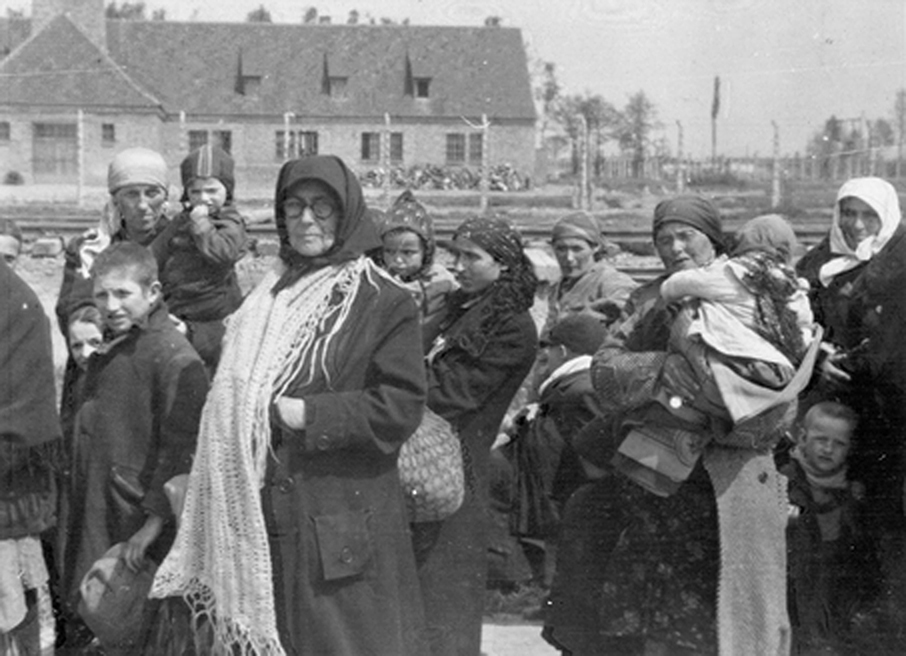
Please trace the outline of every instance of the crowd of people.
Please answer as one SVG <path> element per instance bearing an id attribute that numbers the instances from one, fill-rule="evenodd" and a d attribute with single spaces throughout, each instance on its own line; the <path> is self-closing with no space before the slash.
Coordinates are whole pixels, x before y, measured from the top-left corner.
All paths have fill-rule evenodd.
<path id="1" fill-rule="evenodd" d="M 906 354 L 900 333 L 906 321 L 906 238 L 895 188 L 880 178 L 851 179 L 839 189 L 827 238 L 803 255 L 791 225 L 779 214 L 756 217 L 728 236 L 716 206 L 701 195 L 662 200 L 653 211 L 652 240 L 665 272 L 642 285 L 608 263 L 597 219 L 582 212 L 565 215 L 553 227 L 550 244 L 562 274 L 544 298 L 519 231 L 505 219 L 474 215 L 439 245 L 428 210 L 408 190 L 384 213 L 368 207 L 357 178 L 337 156 L 314 155 L 288 161 L 280 169 L 273 203 L 280 251 L 274 265 L 244 297 L 234 267 L 246 251 L 245 221 L 235 206 L 234 164 L 228 152 L 206 145 L 182 160 L 180 212 L 170 212 L 168 165 L 159 153 L 135 147 L 116 154 L 108 171 L 109 200 L 98 227 L 68 244 L 56 314 L 69 351 L 57 407 L 48 321 L 33 290 L 13 271 L 23 240 L 13 224 L 0 226 L 0 371 L 0 654 L 193 654 L 478 656 L 492 544 L 502 529 L 546 594 L 542 636 L 565 656 L 700 654 L 857 654 L 852 627 L 871 618 L 891 646 L 904 638 L 903 598 Z M 430 421 L 448 426 L 458 444 L 461 488 L 457 511 L 439 518 L 413 517 L 400 483 L 399 450 Z M 542 322 L 531 311 L 546 303 Z"/>

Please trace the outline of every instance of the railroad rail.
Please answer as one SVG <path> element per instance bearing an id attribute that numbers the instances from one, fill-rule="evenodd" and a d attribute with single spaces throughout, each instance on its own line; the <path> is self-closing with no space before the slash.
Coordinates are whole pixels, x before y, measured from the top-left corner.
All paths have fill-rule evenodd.
<path id="1" fill-rule="evenodd" d="M 96 217 L 77 216 L 29 217 L 0 215 L 0 219 L 13 218 L 27 236 L 61 237 L 65 240 L 82 233 L 86 230 L 97 225 Z M 603 232 L 607 239 L 618 244 L 651 244 L 651 233 L 648 227 L 632 228 L 605 228 Z M 523 237 L 528 241 L 548 241 L 553 220 L 540 220 L 536 222 L 529 219 L 518 221 Z M 816 244 L 827 232 L 827 223 L 821 224 L 811 221 L 796 227 L 797 236 L 804 245 Z M 436 236 L 441 239 L 452 237 L 454 230 L 461 220 L 438 217 L 434 222 Z M 276 237 L 276 227 L 272 221 L 251 223 L 248 227 L 248 231 L 251 235 L 259 237 Z M 729 224 L 730 229 L 736 226 Z"/>
<path id="2" fill-rule="evenodd" d="M 94 216 L 37 216 L 29 217 L 0 215 L 0 219 L 13 218 L 27 238 L 58 238 L 65 242 L 98 224 Z M 650 228 L 627 228 L 613 229 L 605 228 L 604 233 L 608 240 L 626 250 L 643 254 L 648 248 L 652 256 Z M 552 220 L 544 220 L 531 223 L 523 219 L 520 223 L 520 229 L 527 242 L 545 242 L 549 240 Z M 803 245 L 810 246 L 817 243 L 827 232 L 827 224 L 808 221 L 796 227 L 797 235 Z M 624 265 L 618 263 L 617 268 L 640 282 L 651 280 L 662 272 L 661 267 L 653 266 Z M 267 241 L 276 240 L 276 227 L 272 221 L 249 224 L 248 232 L 254 239 Z M 450 239 L 461 218 L 439 217 L 435 221 L 435 232 L 439 240 Z"/>

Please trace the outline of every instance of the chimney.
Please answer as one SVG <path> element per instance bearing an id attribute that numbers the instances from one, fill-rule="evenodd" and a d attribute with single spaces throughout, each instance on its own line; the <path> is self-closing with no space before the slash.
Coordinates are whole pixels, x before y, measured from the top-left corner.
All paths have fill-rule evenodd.
<path id="1" fill-rule="evenodd" d="M 32 34 L 36 33 L 59 14 L 65 14 L 99 47 L 106 50 L 106 20 L 104 0 L 32 0 Z"/>

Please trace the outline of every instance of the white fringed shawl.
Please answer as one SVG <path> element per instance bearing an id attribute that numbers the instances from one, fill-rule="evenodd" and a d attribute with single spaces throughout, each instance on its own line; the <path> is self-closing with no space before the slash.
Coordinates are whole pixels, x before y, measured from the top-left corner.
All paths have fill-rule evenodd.
<path id="1" fill-rule="evenodd" d="M 316 270 L 274 296 L 271 291 L 282 271 L 270 271 L 229 321 L 219 367 L 203 411 L 197 447 L 178 535 L 171 551 L 157 572 L 151 597 L 184 596 L 193 609 L 196 620 L 206 618 L 213 628 L 216 654 L 284 655 L 277 631 L 269 545 L 260 499 L 270 445 L 269 410 L 273 401 L 294 380 L 312 381 L 319 367 L 326 377 L 324 360 L 332 338 L 347 319 L 363 279 L 371 280 L 375 266 L 365 257 Z"/>

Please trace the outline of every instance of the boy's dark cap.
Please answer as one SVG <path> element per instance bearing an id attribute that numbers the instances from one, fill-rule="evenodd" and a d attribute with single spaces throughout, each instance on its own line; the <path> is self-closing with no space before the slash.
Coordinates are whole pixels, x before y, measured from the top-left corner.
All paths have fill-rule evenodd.
<path id="1" fill-rule="evenodd" d="M 598 318 L 590 314 L 580 314 L 569 315 L 558 321 L 551 329 L 543 345 L 564 346 L 574 352 L 589 355 L 594 354 L 603 341 L 607 333 L 607 328 Z"/>
<path id="2" fill-rule="evenodd" d="M 217 146 L 207 144 L 191 152 L 182 162 L 180 166 L 181 179 L 184 190 L 184 202 L 187 198 L 189 185 L 196 179 L 203 178 L 216 178 L 226 187 L 228 200 L 232 200 L 235 186 L 234 167 L 234 161 L 226 151 Z"/>

